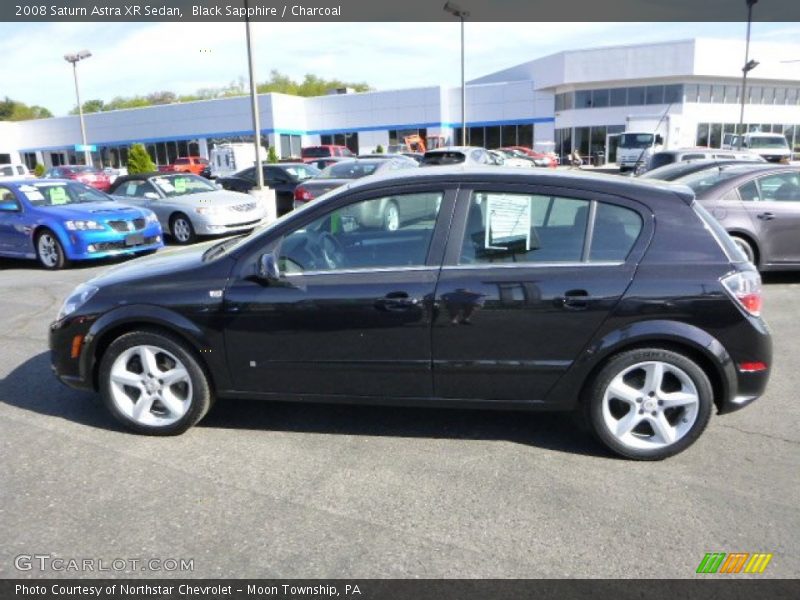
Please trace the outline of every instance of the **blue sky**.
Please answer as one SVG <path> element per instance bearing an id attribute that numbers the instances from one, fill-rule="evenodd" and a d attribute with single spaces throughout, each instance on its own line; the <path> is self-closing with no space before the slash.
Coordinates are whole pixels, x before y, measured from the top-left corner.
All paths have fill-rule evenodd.
<path id="1" fill-rule="evenodd" d="M 47 107 L 56 115 L 66 114 L 75 104 L 71 70 L 62 55 L 88 47 L 94 56 L 79 65 L 83 100 L 143 94 L 163 89 L 186 94 L 201 88 L 224 85 L 247 75 L 243 23 L 44 23 L 2 24 L 0 33 L 0 95 Z M 267 78 L 272 68 L 299 79 L 306 73 L 352 81 L 365 81 L 379 90 L 439 84 L 456 86 L 460 83 L 458 23 L 253 23 L 256 74 L 259 81 Z M 596 46 L 703 37 L 743 39 L 745 23 L 466 23 L 466 54 L 468 79 L 558 51 Z M 800 38 L 800 23 L 753 23 L 753 41 L 794 42 Z"/>

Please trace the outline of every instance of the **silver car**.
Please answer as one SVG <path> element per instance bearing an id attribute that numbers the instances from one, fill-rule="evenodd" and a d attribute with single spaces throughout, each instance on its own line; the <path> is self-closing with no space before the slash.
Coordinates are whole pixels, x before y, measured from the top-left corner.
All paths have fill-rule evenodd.
<path id="1" fill-rule="evenodd" d="M 164 174 L 160 173 L 151 173 L 119 177 L 108 192 L 117 199 L 126 203 L 147 208 L 155 212 L 164 230 L 169 232 L 178 244 L 193 243 L 199 235 L 217 235 L 249 230 L 260 224 L 266 216 L 266 206 L 255 198 L 247 194 L 220 189 L 202 177 L 187 173 Z"/>

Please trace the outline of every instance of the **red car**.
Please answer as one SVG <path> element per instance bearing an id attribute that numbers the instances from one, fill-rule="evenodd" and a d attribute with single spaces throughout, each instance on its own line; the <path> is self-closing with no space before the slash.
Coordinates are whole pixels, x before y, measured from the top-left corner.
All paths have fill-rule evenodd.
<path id="1" fill-rule="evenodd" d="M 202 175 L 203 171 L 209 164 L 208 160 L 204 158 L 195 156 L 177 158 L 174 163 L 159 168 L 159 172 L 189 172 L 198 175 Z"/>
<path id="2" fill-rule="evenodd" d="M 319 145 L 317 146 L 309 146 L 301 149 L 301 157 L 304 162 L 311 162 L 321 158 L 334 157 L 356 157 L 351 150 L 345 146 L 337 145 Z"/>
<path id="3" fill-rule="evenodd" d="M 82 165 L 64 165 L 50 168 L 43 176 L 44 178 L 65 179 L 78 181 L 104 192 L 108 191 L 111 185 L 111 181 L 107 174 L 95 167 Z"/>
<path id="4" fill-rule="evenodd" d="M 516 150 L 525 154 L 534 160 L 535 166 L 540 166 L 554 168 L 558 165 L 558 160 L 556 156 L 550 153 L 542 153 L 523 146 L 511 146 L 503 149 Z"/>

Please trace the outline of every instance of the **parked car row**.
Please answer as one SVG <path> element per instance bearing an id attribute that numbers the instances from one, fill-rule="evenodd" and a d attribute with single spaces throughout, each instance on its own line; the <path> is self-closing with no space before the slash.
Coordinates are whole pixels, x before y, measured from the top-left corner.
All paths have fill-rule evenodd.
<path id="1" fill-rule="evenodd" d="M 773 270 L 800 269 L 800 167 L 751 162 L 706 160 L 668 165 L 643 174 L 639 179 L 667 181 L 688 186 L 694 191 L 698 203 L 706 208 L 721 224 L 748 260 L 764 271 Z"/>

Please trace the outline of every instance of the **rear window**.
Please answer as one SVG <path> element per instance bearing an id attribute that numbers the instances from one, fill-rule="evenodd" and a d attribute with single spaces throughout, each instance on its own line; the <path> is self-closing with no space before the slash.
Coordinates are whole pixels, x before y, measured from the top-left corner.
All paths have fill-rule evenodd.
<path id="1" fill-rule="evenodd" d="M 379 162 L 369 162 L 343 161 L 345 162 L 336 163 L 325 169 L 318 177 L 321 179 L 356 179 L 370 175 L 375 172 L 379 165 Z"/>
<path id="2" fill-rule="evenodd" d="M 186 165 L 191 164 L 191 162 L 189 158 L 179 158 L 175 161 L 174 165 Z"/>
<path id="3" fill-rule="evenodd" d="M 655 169 L 675 162 L 676 158 L 673 153 L 656 153 L 651 160 L 651 169 Z"/>
<path id="4" fill-rule="evenodd" d="M 421 162 L 422 165 L 448 165 L 464 163 L 466 159 L 465 153 L 460 152 L 449 151 L 447 152 L 433 152 L 425 154 Z"/>
<path id="5" fill-rule="evenodd" d="M 729 260 L 736 262 L 746 261 L 747 258 L 735 243 L 721 224 L 701 205 L 694 200 L 692 207 L 697 215 L 701 218 L 706 229 L 710 231 Z"/>
<path id="6" fill-rule="evenodd" d="M 324 147 L 308 147 L 301 150 L 301 157 L 308 158 L 327 157 L 332 155 L 330 148 Z"/>

